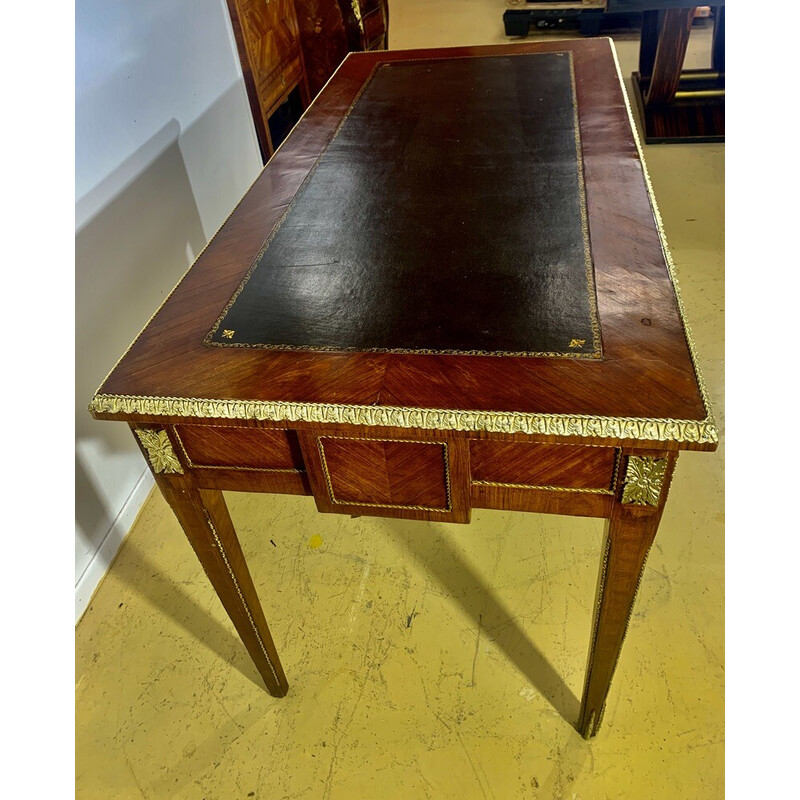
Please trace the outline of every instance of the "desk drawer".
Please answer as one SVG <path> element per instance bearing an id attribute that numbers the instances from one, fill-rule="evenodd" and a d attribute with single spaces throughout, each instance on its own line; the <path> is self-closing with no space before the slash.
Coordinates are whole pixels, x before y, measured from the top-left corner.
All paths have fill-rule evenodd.
<path id="1" fill-rule="evenodd" d="M 444 436 L 411 438 L 371 436 L 356 432 L 308 433 L 304 431 L 299 436 L 310 481 L 319 510 L 325 512 L 455 522 L 469 522 L 468 448 L 466 440 Z"/>
<path id="2" fill-rule="evenodd" d="M 615 448 L 502 442 L 483 440 L 472 440 L 470 444 L 471 479 L 473 483 L 539 488 L 550 488 L 611 494 L 615 486 L 618 457 L 618 452 Z"/>
<path id="3" fill-rule="evenodd" d="M 192 425 L 178 425 L 174 429 L 188 466 L 199 469 L 230 469 L 277 472 L 284 471 L 291 472 L 302 471 L 304 467 L 296 433 L 286 430 L 238 428 Z"/>
<path id="4" fill-rule="evenodd" d="M 302 79 L 302 65 L 298 51 L 292 54 L 292 60 L 289 60 L 263 80 L 259 86 L 258 92 L 265 115 L 274 111 L 273 107 L 281 98 L 285 94 L 295 86 Z M 264 121 L 268 123 L 266 116 Z"/>

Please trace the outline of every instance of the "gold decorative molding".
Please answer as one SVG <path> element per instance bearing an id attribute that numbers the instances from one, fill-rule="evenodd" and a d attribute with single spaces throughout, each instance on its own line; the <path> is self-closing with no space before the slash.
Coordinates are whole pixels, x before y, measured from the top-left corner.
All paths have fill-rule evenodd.
<path id="1" fill-rule="evenodd" d="M 514 412 L 474 411 L 323 404 L 121 395 L 97 393 L 89 405 L 90 413 L 174 417 L 302 422 L 468 431 L 601 438 L 642 441 L 711 444 L 718 443 L 718 434 L 703 377 L 699 367 L 695 344 L 685 316 L 674 265 L 666 241 L 664 231 L 613 41 L 608 39 L 617 70 L 621 89 L 666 263 L 672 282 L 706 416 L 701 420 L 681 420 L 661 418 L 606 417 L 582 415 L 561 415 Z M 177 284 L 109 373 L 113 372 L 175 290 Z"/>
<path id="2" fill-rule="evenodd" d="M 631 504 L 657 506 L 661 495 L 667 466 L 667 459 L 633 456 L 628 457 L 622 497 L 622 503 Z"/>
<path id="3" fill-rule="evenodd" d="M 165 430 L 143 429 L 135 429 L 136 434 L 147 453 L 154 472 L 173 473 L 183 474 L 184 470 L 174 451 L 171 443 Z"/>
<path id="4" fill-rule="evenodd" d="M 709 420 L 683 420 L 543 414 L 519 412 L 473 411 L 402 407 L 230 400 L 97 394 L 91 402 L 88 411 L 98 415 L 112 414 L 213 419 L 231 419 L 352 425 L 495 433 L 564 436 L 659 442 L 716 443 L 718 439 L 716 428 Z"/>
<path id="5" fill-rule="evenodd" d="M 351 5 L 353 13 L 358 25 L 361 32 L 364 33 L 364 27 L 359 0 L 351 0 Z"/>
<path id="6" fill-rule="evenodd" d="M 663 254 L 673 286 L 679 314 L 687 341 L 694 371 L 706 415 L 703 423 L 714 431 L 713 443 L 718 441 L 713 413 L 702 373 L 700 369 L 696 346 L 687 320 L 678 282 L 676 271 L 667 242 L 664 227 L 645 160 L 643 150 L 636 125 L 614 41 L 610 37 L 608 41 L 616 67 L 618 78 L 632 133 L 656 225 Z"/>
<path id="7" fill-rule="evenodd" d="M 538 485 L 514 483 L 479 480 L 471 480 L 472 486 L 484 486 L 504 488 L 527 489 L 541 491 L 549 491 L 573 493 L 585 493 L 607 495 L 613 495 L 613 491 L 608 489 L 592 488 L 583 488 L 563 487 L 548 485 Z"/>

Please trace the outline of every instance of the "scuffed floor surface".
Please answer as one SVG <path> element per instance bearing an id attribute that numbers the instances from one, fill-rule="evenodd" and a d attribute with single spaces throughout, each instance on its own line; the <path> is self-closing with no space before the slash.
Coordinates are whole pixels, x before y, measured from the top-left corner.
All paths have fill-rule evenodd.
<path id="1" fill-rule="evenodd" d="M 77 796 L 81 798 L 308 799 L 392 798 L 563 798 L 575 800 L 723 797 L 724 584 L 723 447 L 716 454 L 686 453 L 680 458 L 662 525 L 648 563 L 599 736 L 587 743 L 573 729 L 586 659 L 603 524 L 598 520 L 476 510 L 470 526 L 319 515 L 310 498 L 226 494 L 292 688 L 282 701 L 269 697 L 174 518 L 157 492 L 150 499 L 77 629 Z M 718 422 L 723 420 L 723 146 L 651 146 L 646 153 Z M 502 3 L 491 0 L 392 0 L 392 47 L 502 42 Z M 695 32 L 687 66 L 703 66 L 711 38 L 706 30 Z M 617 42 L 625 75 L 635 68 L 639 42 L 629 34 Z"/>

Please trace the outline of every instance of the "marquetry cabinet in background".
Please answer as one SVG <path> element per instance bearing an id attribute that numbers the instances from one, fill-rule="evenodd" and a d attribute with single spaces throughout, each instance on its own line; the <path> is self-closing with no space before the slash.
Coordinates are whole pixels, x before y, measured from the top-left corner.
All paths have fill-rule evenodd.
<path id="1" fill-rule="evenodd" d="M 338 0 L 343 16 L 348 36 L 348 43 L 350 51 L 363 51 L 388 49 L 388 0 Z"/>
<path id="2" fill-rule="evenodd" d="M 386 49 L 388 45 L 388 0 L 227 0 L 228 7 L 263 161 L 268 160 L 349 51 Z"/>

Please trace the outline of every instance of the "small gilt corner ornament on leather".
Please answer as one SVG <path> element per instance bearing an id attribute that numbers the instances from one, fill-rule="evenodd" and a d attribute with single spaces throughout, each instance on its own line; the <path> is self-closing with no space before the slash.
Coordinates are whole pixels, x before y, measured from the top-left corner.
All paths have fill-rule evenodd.
<path id="1" fill-rule="evenodd" d="M 147 453 L 154 472 L 175 473 L 183 474 L 184 470 L 173 449 L 165 430 L 137 429 L 136 434 Z"/>
<path id="2" fill-rule="evenodd" d="M 622 499 L 622 503 L 657 506 L 661 493 L 666 472 L 667 460 L 636 456 L 629 456 L 626 471 Z"/>

